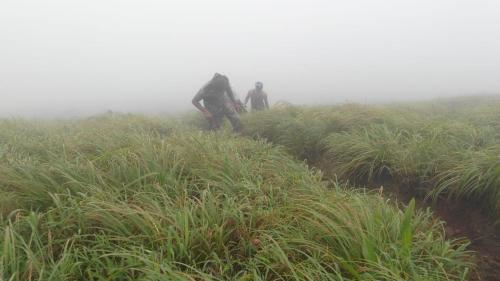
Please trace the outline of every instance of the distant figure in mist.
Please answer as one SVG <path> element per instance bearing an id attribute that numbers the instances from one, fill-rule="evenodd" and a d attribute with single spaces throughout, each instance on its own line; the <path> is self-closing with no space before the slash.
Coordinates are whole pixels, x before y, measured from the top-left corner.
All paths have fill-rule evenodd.
<path id="1" fill-rule="evenodd" d="M 254 111 L 260 111 L 264 110 L 269 109 L 268 99 L 267 95 L 263 90 L 263 83 L 261 82 L 256 82 L 255 84 L 255 88 L 249 91 L 245 99 L 245 107 L 248 102 L 250 99 L 251 105 L 251 110 Z"/>
<path id="2" fill-rule="evenodd" d="M 225 117 L 228 118 L 233 128 L 234 132 L 241 132 L 241 125 L 237 111 L 240 111 L 240 106 L 236 101 L 232 90 L 230 86 L 229 80 L 226 76 L 216 73 L 212 79 L 202 87 L 192 100 L 193 105 L 202 112 L 209 123 L 210 130 L 219 130 Z M 203 99 L 203 106 L 199 103 Z"/>

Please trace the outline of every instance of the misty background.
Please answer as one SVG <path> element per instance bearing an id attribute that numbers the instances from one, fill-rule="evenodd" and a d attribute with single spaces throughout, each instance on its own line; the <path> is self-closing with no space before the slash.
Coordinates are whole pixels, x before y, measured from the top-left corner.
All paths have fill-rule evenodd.
<path id="1" fill-rule="evenodd" d="M 193 109 L 190 100 L 199 89 L 216 71 L 228 76 L 235 91 L 242 99 L 257 80 L 262 81 L 272 103 L 282 100 L 300 104 L 334 103 L 347 101 L 368 102 L 413 100 L 471 94 L 500 93 L 500 0 L 386 0 L 382 1 L 362 0 L 347 1 L 319 0 L 300 1 L 292 0 L 260 0 L 246 1 L 224 0 L 174 0 L 168 1 L 136 0 L 1 0 L 0 5 L 0 116 L 53 117 L 95 114 L 106 110 L 149 113 L 171 113 Z"/>

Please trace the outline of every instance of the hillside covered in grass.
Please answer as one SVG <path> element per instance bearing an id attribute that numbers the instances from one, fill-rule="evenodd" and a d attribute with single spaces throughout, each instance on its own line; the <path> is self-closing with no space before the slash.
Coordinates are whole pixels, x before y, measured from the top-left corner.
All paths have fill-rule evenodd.
<path id="1" fill-rule="evenodd" d="M 449 199 L 455 202 L 471 202 L 482 206 L 500 220 L 500 97 L 491 97 L 467 97 L 427 102 L 371 106 L 349 105 L 313 107 L 295 106 L 279 106 L 270 111 L 249 115 L 244 118 L 245 134 L 255 138 L 263 138 L 277 145 L 283 146 L 289 153 L 313 166 L 319 167 L 329 178 L 336 178 L 356 184 L 378 187 L 383 183 L 398 187 L 399 191 L 437 201 L 441 199 Z"/>
<path id="2" fill-rule="evenodd" d="M 336 161 L 327 165 L 341 176 L 367 180 L 384 175 L 396 178 L 412 175 L 408 181 L 424 180 L 437 174 L 442 181 L 455 177 L 453 173 L 442 174 L 439 164 L 432 172 L 415 162 L 409 167 L 390 164 L 395 160 L 411 163 L 403 157 L 379 159 L 378 151 L 395 143 L 398 150 L 406 149 L 413 138 L 410 127 L 404 132 L 397 131 L 399 123 L 420 130 L 409 117 L 395 118 L 391 112 L 352 106 L 339 108 L 282 108 L 245 118 L 246 134 L 262 136 L 284 147 L 277 147 L 258 138 L 254 140 L 221 133 L 205 133 L 180 121 L 117 115 L 106 116 L 76 121 L 29 122 L 20 120 L 0 120 L 0 279 L 7 280 L 316 280 L 466 280 L 473 264 L 465 242 L 446 240 L 441 222 L 434 219 L 429 211 L 416 210 L 413 202 L 401 210 L 391 201 L 376 193 L 364 193 L 335 182 L 326 186 L 321 173 L 312 170 L 292 156 L 321 162 L 326 154 Z M 495 139 L 486 128 L 465 139 L 457 139 L 453 146 L 459 148 L 457 157 L 467 157 L 467 153 L 487 153 Z M 439 143 L 443 130 L 429 132 Z M 340 140 L 361 142 L 359 146 L 342 145 Z M 418 156 L 422 161 L 431 157 L 434 150 Z M 443 192 L 449 193 L 455 185 L 441 185 Z M 363 147 L 371 148 L 364 155 L 356 156 Z M 455 126 L 444 127 L 454 133 Z M 383 139 L 400 135 L 399 139 Z M 457 134 L 463 131 L 458 125 Z"/>

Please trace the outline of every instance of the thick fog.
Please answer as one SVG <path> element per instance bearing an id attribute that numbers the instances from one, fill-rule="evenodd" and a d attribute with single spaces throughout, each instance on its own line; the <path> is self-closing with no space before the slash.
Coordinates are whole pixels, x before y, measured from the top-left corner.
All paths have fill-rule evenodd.
<path id="1" fill-rule="evenodd" d="M 110 110 L 128 112 L 177 112 L 192 108 L 190 101 L 199 88 L 216 72 L 226 74 L 241 99 L 257 80 L 262 81 L 272 104 L 279 100 L 311 104 L 349 101 L 368 102 L 409 100 L 482 93 L 500 93 L 500 0 L 386 0 L 382 1 L 364 0 L 345 1 L 323 0 L 256 0 L 248 1 L 226 0 L 172 0 L 168 1 L 136 0 L 1 0 L 0 5 L 0 116 L 77 116 Z"/>

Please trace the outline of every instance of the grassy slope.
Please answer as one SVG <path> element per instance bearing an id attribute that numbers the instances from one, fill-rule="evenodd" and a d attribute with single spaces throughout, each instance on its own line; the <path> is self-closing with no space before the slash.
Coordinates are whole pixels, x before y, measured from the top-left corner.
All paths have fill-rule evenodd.
<path id="1" fill-rule="evenodd" d="M 245 134 L 252 136 L 265 138 L 273 143 L 282 145 L 294 155 L 320 167 L 331 176 L 335 175 L 358 183 L 367 184 L 380 180 L 388 180 L 411 188 L 424 186 L 427 195 L 434 198 L 445 196 L 455 199 L 474 200 L 483 203 L 500 218 L 500 117 L 500 101 L 492 96 L 481 99 L 464 98 L 453 100 L 443 100 L 431 103 L 409 104 L 401 104 L 389 106 L 363 106 L 353 105 L 318 107 L 282 107 L 266 112 L 245 117 Z"/>
<path id="2" fill-rule="evenodd" d="M 381 196 L 358 193 L 341 188 L 328 189 L 321 183 L 321 176 L 289 157 L 285 151 L 260 141 L 254 141 L 223 134 L 205 134 L 181 126 L 175 122 L 128 116 L 112 116 L 72 122 L 32 123 L 12 120 L 0 122 L 0 279 L 9 280 L 464 280 L 470 264 L 462 242 L 445 240 L 442 225 L 433 220 L 429 212 L 416 212 L 412 204 L 402 212 Z"/>

